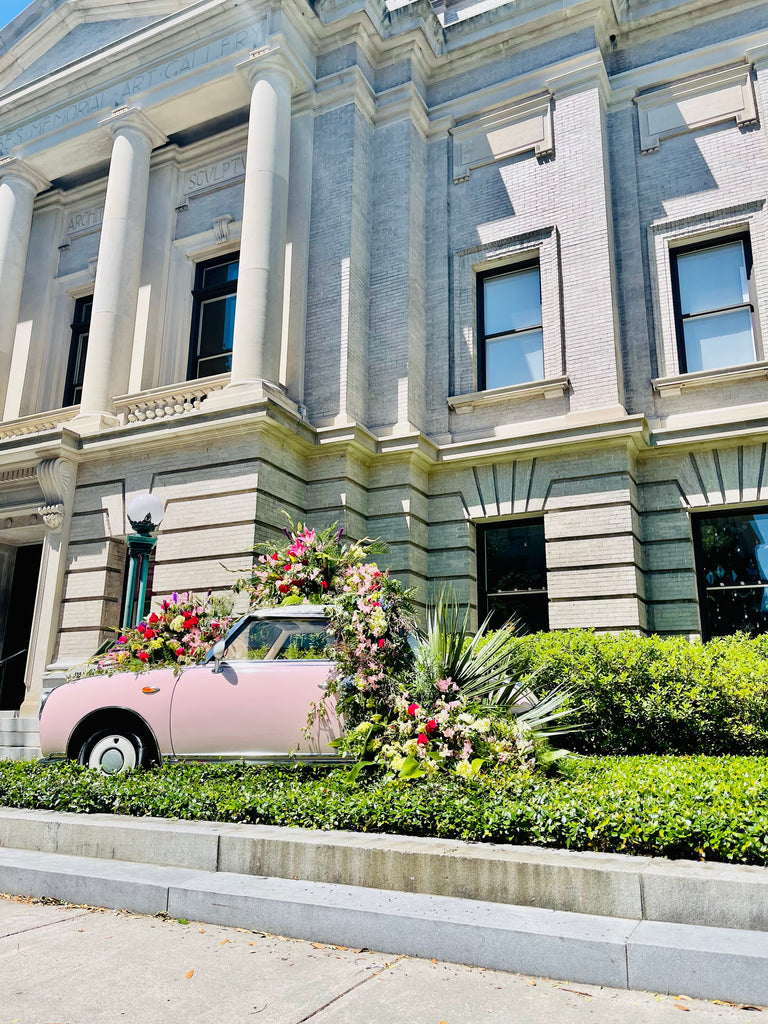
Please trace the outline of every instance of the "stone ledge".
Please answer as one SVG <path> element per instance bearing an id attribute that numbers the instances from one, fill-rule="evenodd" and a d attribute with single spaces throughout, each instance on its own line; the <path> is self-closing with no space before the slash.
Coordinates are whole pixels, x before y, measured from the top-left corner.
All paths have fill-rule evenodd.
<path id="1" fill-rule="evenodd" d="M 715 385 L 723 386 L 729 384 L 749 380 L 763 379 L 768 377 L 768 360 L 740 366 L 723 368 L 716 370 L 709 370 L 652 379 L 653 390 L 662 395 L 678 396 L 684 390 Z"/>
<path id="2" fill-rule="evenodd" d="M 567 392 L 569 385 L 569 376 L 550 378 L 543 380 L 449 397 L 447 401 L 449 407 L 458 414 L 467 414 L 479 409 L 493 406 L 509 401 L 534 398 L 553 398 L 560 397 Z"/>

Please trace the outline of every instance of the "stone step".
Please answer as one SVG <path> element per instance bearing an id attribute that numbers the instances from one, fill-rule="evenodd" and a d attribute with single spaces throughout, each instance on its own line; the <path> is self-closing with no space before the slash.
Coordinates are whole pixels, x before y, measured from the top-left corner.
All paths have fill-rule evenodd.
<path id="1" fill-rule="evenodd" d="M 37 717 L 29 717 L 19 718 L 8 717 L 4 718 L 0 718 L 0 736 L 7 735 L 22 735 L 33 734 L 37 736 L 39 729 L 39 723 Z"/>
<path id="2" fill-rule="evenodd" d="M 768 933 L 602 917 L 415 893 L 200 870 L 0 848 L 0 891 L 169 916 L 329 943 L 593 984 L 722 999 L 758 1005 L 768 1002 Z"/>
<path id="3" fill-rule="evenodd" d="M 87 856 L 246 875 L 258 875 L 434 895 L 608 917 L 768 932 L 768 870 L 762 867 L 671 860 L 493 844 L 466 843 L 454 840 L 268 826 L 185 821 L 103 814 L 76 814 L 0 807 L 0 846 L 77 856 Z"/>

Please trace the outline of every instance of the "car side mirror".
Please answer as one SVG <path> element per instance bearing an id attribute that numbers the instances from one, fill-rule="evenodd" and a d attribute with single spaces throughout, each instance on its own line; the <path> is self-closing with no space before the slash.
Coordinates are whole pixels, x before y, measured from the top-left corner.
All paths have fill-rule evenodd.
<path id="1" fill-rule="evenodd" d="M 225 651 L 225 642 L 222 638 L 212 647 L 212 654 L 214 662 L 214 672 L 221 672 L 221 665 Z"/>

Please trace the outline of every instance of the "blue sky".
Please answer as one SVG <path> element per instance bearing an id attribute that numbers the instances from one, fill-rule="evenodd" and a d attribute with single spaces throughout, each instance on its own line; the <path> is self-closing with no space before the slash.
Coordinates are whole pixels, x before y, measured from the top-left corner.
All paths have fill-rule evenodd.
<path id="1" fill-rule="evenodd" d="M 0 29 L 13 19 L 16 15 L 32 2 L 32 0 L 0 0 Z"/>

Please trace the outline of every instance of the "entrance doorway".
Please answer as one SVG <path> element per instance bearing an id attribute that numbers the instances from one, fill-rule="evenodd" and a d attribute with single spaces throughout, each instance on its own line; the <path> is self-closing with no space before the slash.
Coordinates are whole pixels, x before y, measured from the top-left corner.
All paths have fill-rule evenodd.
<path id="1" fill-rule="evenodd" d="M 0 647 L 0 710 L 19 710 L 25 695 L 25 675 L 29 645 L 35 608 L 42 551 L 42 543 L 16 547 L 10 590 L 7 594 L 6 608 L 0 607 L 0 617 L 5 619 L 2 643 Z"/>

